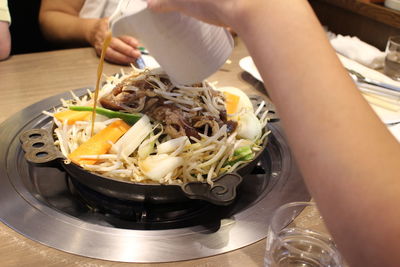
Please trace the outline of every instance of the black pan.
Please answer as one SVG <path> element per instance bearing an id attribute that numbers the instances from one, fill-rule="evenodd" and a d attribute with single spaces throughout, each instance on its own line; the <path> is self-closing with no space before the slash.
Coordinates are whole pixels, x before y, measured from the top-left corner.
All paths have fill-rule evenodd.
<path id="1" fill-rule="evenodd" d="M 22 147 L 25 152 L 25 159 L 30 163 L 39 166 L 46 166 L 61 167 L 75 180 L 104 195 L 124 200 L 155 203 L 172 203 L 186 201 L 190 199 L 197 199 L 204 200 L 217 205 L 228 205 L 232 203 L 236 196 L 236 190 L 242 181 L 242 177 L 251 172 L 259 160 L 261 155 L 267 144 L 267 137 L 265 140 L 261 150 L 257 153 L 252 161 L 242 165 L 232 173 L 228 173 L 221 175 L 215 179 L 212 188 L 209 184 L 200 182 L 190 182 L 179 185 L 172 185 L 140 183 L 115 179 L 90 172 L 73 163 L 65 164 L 65 158 L 59 150 L 54 144 L 53 133 L 47 129 L 32 129 L 24 132 L 19 136 L 22 143 Z"/>

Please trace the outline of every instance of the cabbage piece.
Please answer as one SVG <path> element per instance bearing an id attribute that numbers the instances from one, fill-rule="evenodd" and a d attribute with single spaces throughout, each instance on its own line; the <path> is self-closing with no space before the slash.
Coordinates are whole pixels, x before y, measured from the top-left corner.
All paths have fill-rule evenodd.
<path id="1" fill-rule="evenodd" d="M 183 165 L 184 161 L 182 157 L 173 157 L 166 154 L 159 154 L 157 155 L 152 155 L 142 160 L 139 160 L 138 164 L 140 169 L 145 176 L 150 179 L 158 182 L 169 173 L 174 171 L 177 168 Z"/>
<path id="2" fill-rule="evenodd" d="M 187 136 L 180 136 L 182 137 L 175 138 L 162 143 L 157 146 L 157 153 L 160 154 L 165 154 L 170 153 L 174 151 L 180 147 L 185 141 L 185 143 L 189 142 L 189 140 Z"/>
<path id="3" fill-rule="evenodd" d="M 116 153 L 120 152 L 123 156 L 127 157 L 133 153 L 143 141 L 152 131 L 152 124 L 151 124 L 148 116 L 144 115 L 143 114 L 142 118 L 133 125 L 115 144 L 110 152 Z"/>
<path id="4" fill-rule="evenodd" d="M 155 139 L 153 137 L 153 133 L 150 133 L 150 137 L 143 142 L 141 144 L 138 149 L 138 154 L 139 158 L 145 158 L 149 156 L 150 154 L 154 152 Z"/>
<path id="5" fill-rule="evenodd" d="M 239 118 L 237 132 L 238 137 L 239 137 L 251 140 L 255 140 L 257 138 L 261 136 L 262 128 L 260 121 L 258 119 L 254 113 L 250 112 L 246 112 L 246 113 L 240 115 Z"/>

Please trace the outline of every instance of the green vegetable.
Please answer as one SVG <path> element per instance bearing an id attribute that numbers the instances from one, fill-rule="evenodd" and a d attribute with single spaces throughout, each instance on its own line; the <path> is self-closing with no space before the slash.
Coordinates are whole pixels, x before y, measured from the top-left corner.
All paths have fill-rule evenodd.
<path id="1" fill-rule="evenodd" d="M 96 108 L 96 113 L 103 115 L 109 118 L 119 118 L 131 125 L 135 124 L 142 116 L 141 114 L 137 114 L 120 112 L 107 109 L 99 107 Z M 70 110 L 79 111 L 93 111 L 93 107 L 87 106 L 70 106 L 69 108 Z"/>
<path id="2" fill-rule="evenodd" d="M 224 164 L 224 166 L 228 166 L 229 165 L 231 166 L 240 161 L 248 161 L 253 159 L 254 158 L 254 154 L 251 148 L 251 146 L 244 146 L 236 149 L 233 154 L 233 158 L 229 161 Z"/>
<path id="3" fill-rule="evenodd" d="M 234 152 L 234 156 L 246 156 L 244 155 L 252 154 L 252 150 L 250 146 L 245 146 L 237 148 Z"/>

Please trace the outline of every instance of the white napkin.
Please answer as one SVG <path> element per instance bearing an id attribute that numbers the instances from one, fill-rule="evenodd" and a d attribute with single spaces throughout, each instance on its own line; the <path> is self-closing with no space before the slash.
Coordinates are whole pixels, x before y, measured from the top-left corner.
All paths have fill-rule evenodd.
<path id="1" fill-rule="evenodd" d="M 341 54 L 349 58 L 373 69 L 382 68 L 384 64 L 385 53 L 381 51 L 377 48 L 367 43 L 362 41 L 356 37 L 338 35 L 335 37 L 331 37 L 330 40 L 331 44 L 336 51 Z"/>

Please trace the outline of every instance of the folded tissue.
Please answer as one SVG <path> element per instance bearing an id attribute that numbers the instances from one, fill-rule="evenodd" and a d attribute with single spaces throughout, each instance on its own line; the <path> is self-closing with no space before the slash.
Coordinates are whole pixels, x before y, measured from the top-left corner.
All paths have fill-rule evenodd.
<path id="1" fill-rule="evenodd" d="M 383 68 L 384 64 L 385 53 L 381 51 L 377 48 L 363 41 L 356 37 L 346 36 L 339 35 L 334 36 L 330 35 L 330 42 L 334 49 L 339 53 L 345 56 L 370 68 L 375 69 Z"/>

